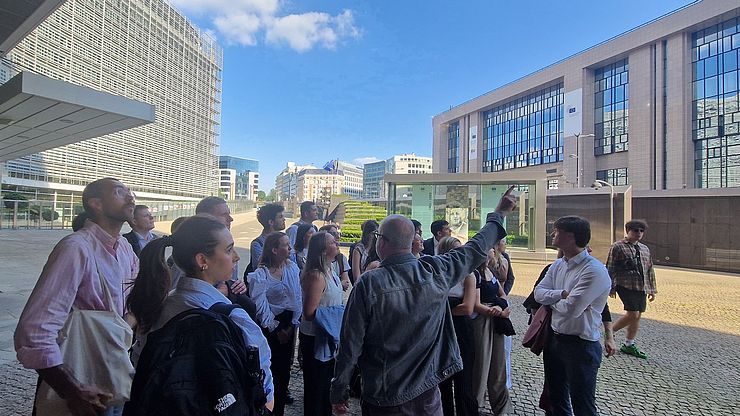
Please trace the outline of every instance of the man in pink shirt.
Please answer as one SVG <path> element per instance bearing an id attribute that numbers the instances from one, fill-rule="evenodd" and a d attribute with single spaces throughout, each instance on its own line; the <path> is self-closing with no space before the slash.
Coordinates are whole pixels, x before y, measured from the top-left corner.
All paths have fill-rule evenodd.
<path id="1" fill-rule="evenodd" d="M 105 178 L 89 183 L 83 191 L 83 215 L 87 217 L 82 228 L 61 240 L 52 251 L 21 315 L 14 339 L 18 359 L 24 367 L 36 370 L 42 380 L 51 386 L 65 400 L 74 415 L 120 414 L 120 408 L 106 405 L 111 395 L 94 386 L 81 384 L 64 364 L 57 340 L 57 336 L 73 307 L 83 310 L 108 310 L 107 300 L 100 282 L 98 271 L 102 273 L 110 288 L 115 310 L 124 315 L 124 287 L 138 275 L 139 264 L 130 244 L 120 235 L 122 224 L 132 219 L 135 202 L 133 193 L 117 179 Z"/>

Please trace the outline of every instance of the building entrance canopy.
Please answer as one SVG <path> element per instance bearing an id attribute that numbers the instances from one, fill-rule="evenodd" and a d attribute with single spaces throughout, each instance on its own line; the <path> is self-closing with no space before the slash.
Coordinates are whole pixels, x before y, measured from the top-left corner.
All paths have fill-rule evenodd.
<path id="1" fill-rule="evenodd" d="M 57 147 L 108 134 L 153 122 L 155 117 L 155 109 L 152 105 L 28 72 L 21 72 L 0 87 L 0 162 L 13 159 Z"/>
<path id="2" fill-rule="evenodd" d="M 494 211 L 503 193 L 512 185 L 516 185 L 514 195 L 518 197 L 518 209 L 506 219 L 505 227 L 507 231 L 510 245 L 538 252 L 544 251 L 546 231 L 546 203 L 547 181 L 546 175 L 543 170 L 542 174 L 532 173 L 472 173 L 405 175 L 385 175 L 384 179 L 388 188 L 388 213 L 405 215 L 421 222 L 424 238 L 431 237 L 430 224 L 436 220 L 443 219 L 449 221 L 453 236 L 464 242 L 479 230 L 487 214 Z"/>

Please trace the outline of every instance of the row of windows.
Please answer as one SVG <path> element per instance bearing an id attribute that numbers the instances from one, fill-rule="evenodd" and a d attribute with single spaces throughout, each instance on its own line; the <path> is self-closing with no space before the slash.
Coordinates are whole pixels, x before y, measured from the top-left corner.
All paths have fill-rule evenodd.
<path id="1" fill-rule="evenodd" d="M 596 156 L 628 150 L 628 132 L 629 120 L 628 116 L 629 98 L 629 66 L 627 58 L 595 70 L 594 117 L 594 152 Z"/>
<path id="2" fill-rule="evenodd" d="M 628 172 L 628 168 L 624 167 L 624 168 L 609 169 L 605 170 L 600 170 L 596 171 L 596 179 L 607 182 L 614 186 L 629 185 Z"/>
<path id="3" fill-rule="evenodd" d="M 692 34 L 692 51 L 693 67 L 692 72 L 693 90 L 692 135 L 694 142 L 694 172 L 695 186 L 701 188 L 740 187 L 740 135 L 739 84 L 740 20 L 734 18 Z"/>
<path id="4" fill-rule="evenodd" d="M 483 171 L 490 172 L 555 162 L 562 160 L 563 98 L 562 82 L 543 89 L 516 100 L 511 101 L 487 111 L 482 112 L 484 149 L 483 154 Z"/>
<path id="5" fill-rule="evenodd" d="M 459 162 L 458 157 L 459 147 L 460 131 L 459 122 L 453 122 L 448 127 L 447 143 L 448 141 L 448 173 L 455 173 L 459 172 Z"/>

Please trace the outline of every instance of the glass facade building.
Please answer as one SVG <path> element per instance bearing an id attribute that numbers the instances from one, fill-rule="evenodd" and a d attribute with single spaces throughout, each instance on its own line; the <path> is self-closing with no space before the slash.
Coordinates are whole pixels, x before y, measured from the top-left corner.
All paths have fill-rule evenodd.
<path id="1" fill-rule="evenodd" d="M 740 114 L 738 94 L 738 64 L 740 45 L 740 19 L 734 18 L 692 33 L 692 71 L 693 87 L 692 136 L 694 144 L 694 170 L 695 188 L 740 187 Z"/>
<path id="2" fill-rule="evenodd" d="M 20 68 L 53 78 L 151 104 L 156 107 L 155 123 L 49 150 L 7 162 L 2 182 L 6 185 L 78 192 L 92 180 L 108 176 L 119 178 L 141 197 L 169 199 L 198 199 L 218 192 L 218 142 L 221 107 L 222 49 L 212 37 L 195 26 L 165 0 L 67 0 L 10 52 L 8 58 Z"/>
<path id="3" fill-rule="evenodd" d="M 447 134 L 448 150 L 448 155 L 447 173 L 456 173 L 460 171 L 459 151 L 460 141 L 460 126 L 459 122 L 454 122 L 449 125 Z"/>
<path id="4" fill-rule="evenodd" d="M 482 112 L 481 117 L 483 121 L 483 172 L 498 171 L 561 161 L 563 152 L 563 83 L 558 83 L 486 111 Z"/>
<path id="5" fill-rule="evenodd" d="M 596 171 L 596 179 L 604 181 L 614 186 L 618 186 L 629 185 L 628 174 L 628 168 L 619 168 L 615 169 L 600 170 Z"/>
<path id="6" fill-rule="evenodd" d="M 624 59 L 599 68 L 595 69 L 594 94 L 594 155 L 600 155 L 621 152 L 629 150 L 628 136 L 629 124 L 629 71 L 628 60 Z"/>
<path id="7" fill-rule="evenodd" d="M 230 156 L 219 156 L 219 169 L 233 169 L 237 171 L 237 173 L 254 172 L 259 172 L 259 161 L 252 159 L 242 158 Z"/>

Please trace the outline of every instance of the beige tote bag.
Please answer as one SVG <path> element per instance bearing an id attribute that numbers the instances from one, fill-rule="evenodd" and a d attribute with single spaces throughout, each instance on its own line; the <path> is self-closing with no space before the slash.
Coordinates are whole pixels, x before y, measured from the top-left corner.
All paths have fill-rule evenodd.
<path id="1" fill-rule="evenodd" d="M 124 404 L 129 398 L 134 370 L 128 354 L 133 338 L 133 332 L 130 326 L 115 310 L 109 286 L 98 268 L 98 275 L 110 310 L 81 310 L 73 308 L 58 336 L 58 341 L 65 366 L 81 384 L 94 386 L 115 396 L 107 405 Z M 54 416 L 71 415 L 66 402 L 43 380 L 39 387 L 36 397 L 37 414 L 41 416 L 49 415 Z"/>

